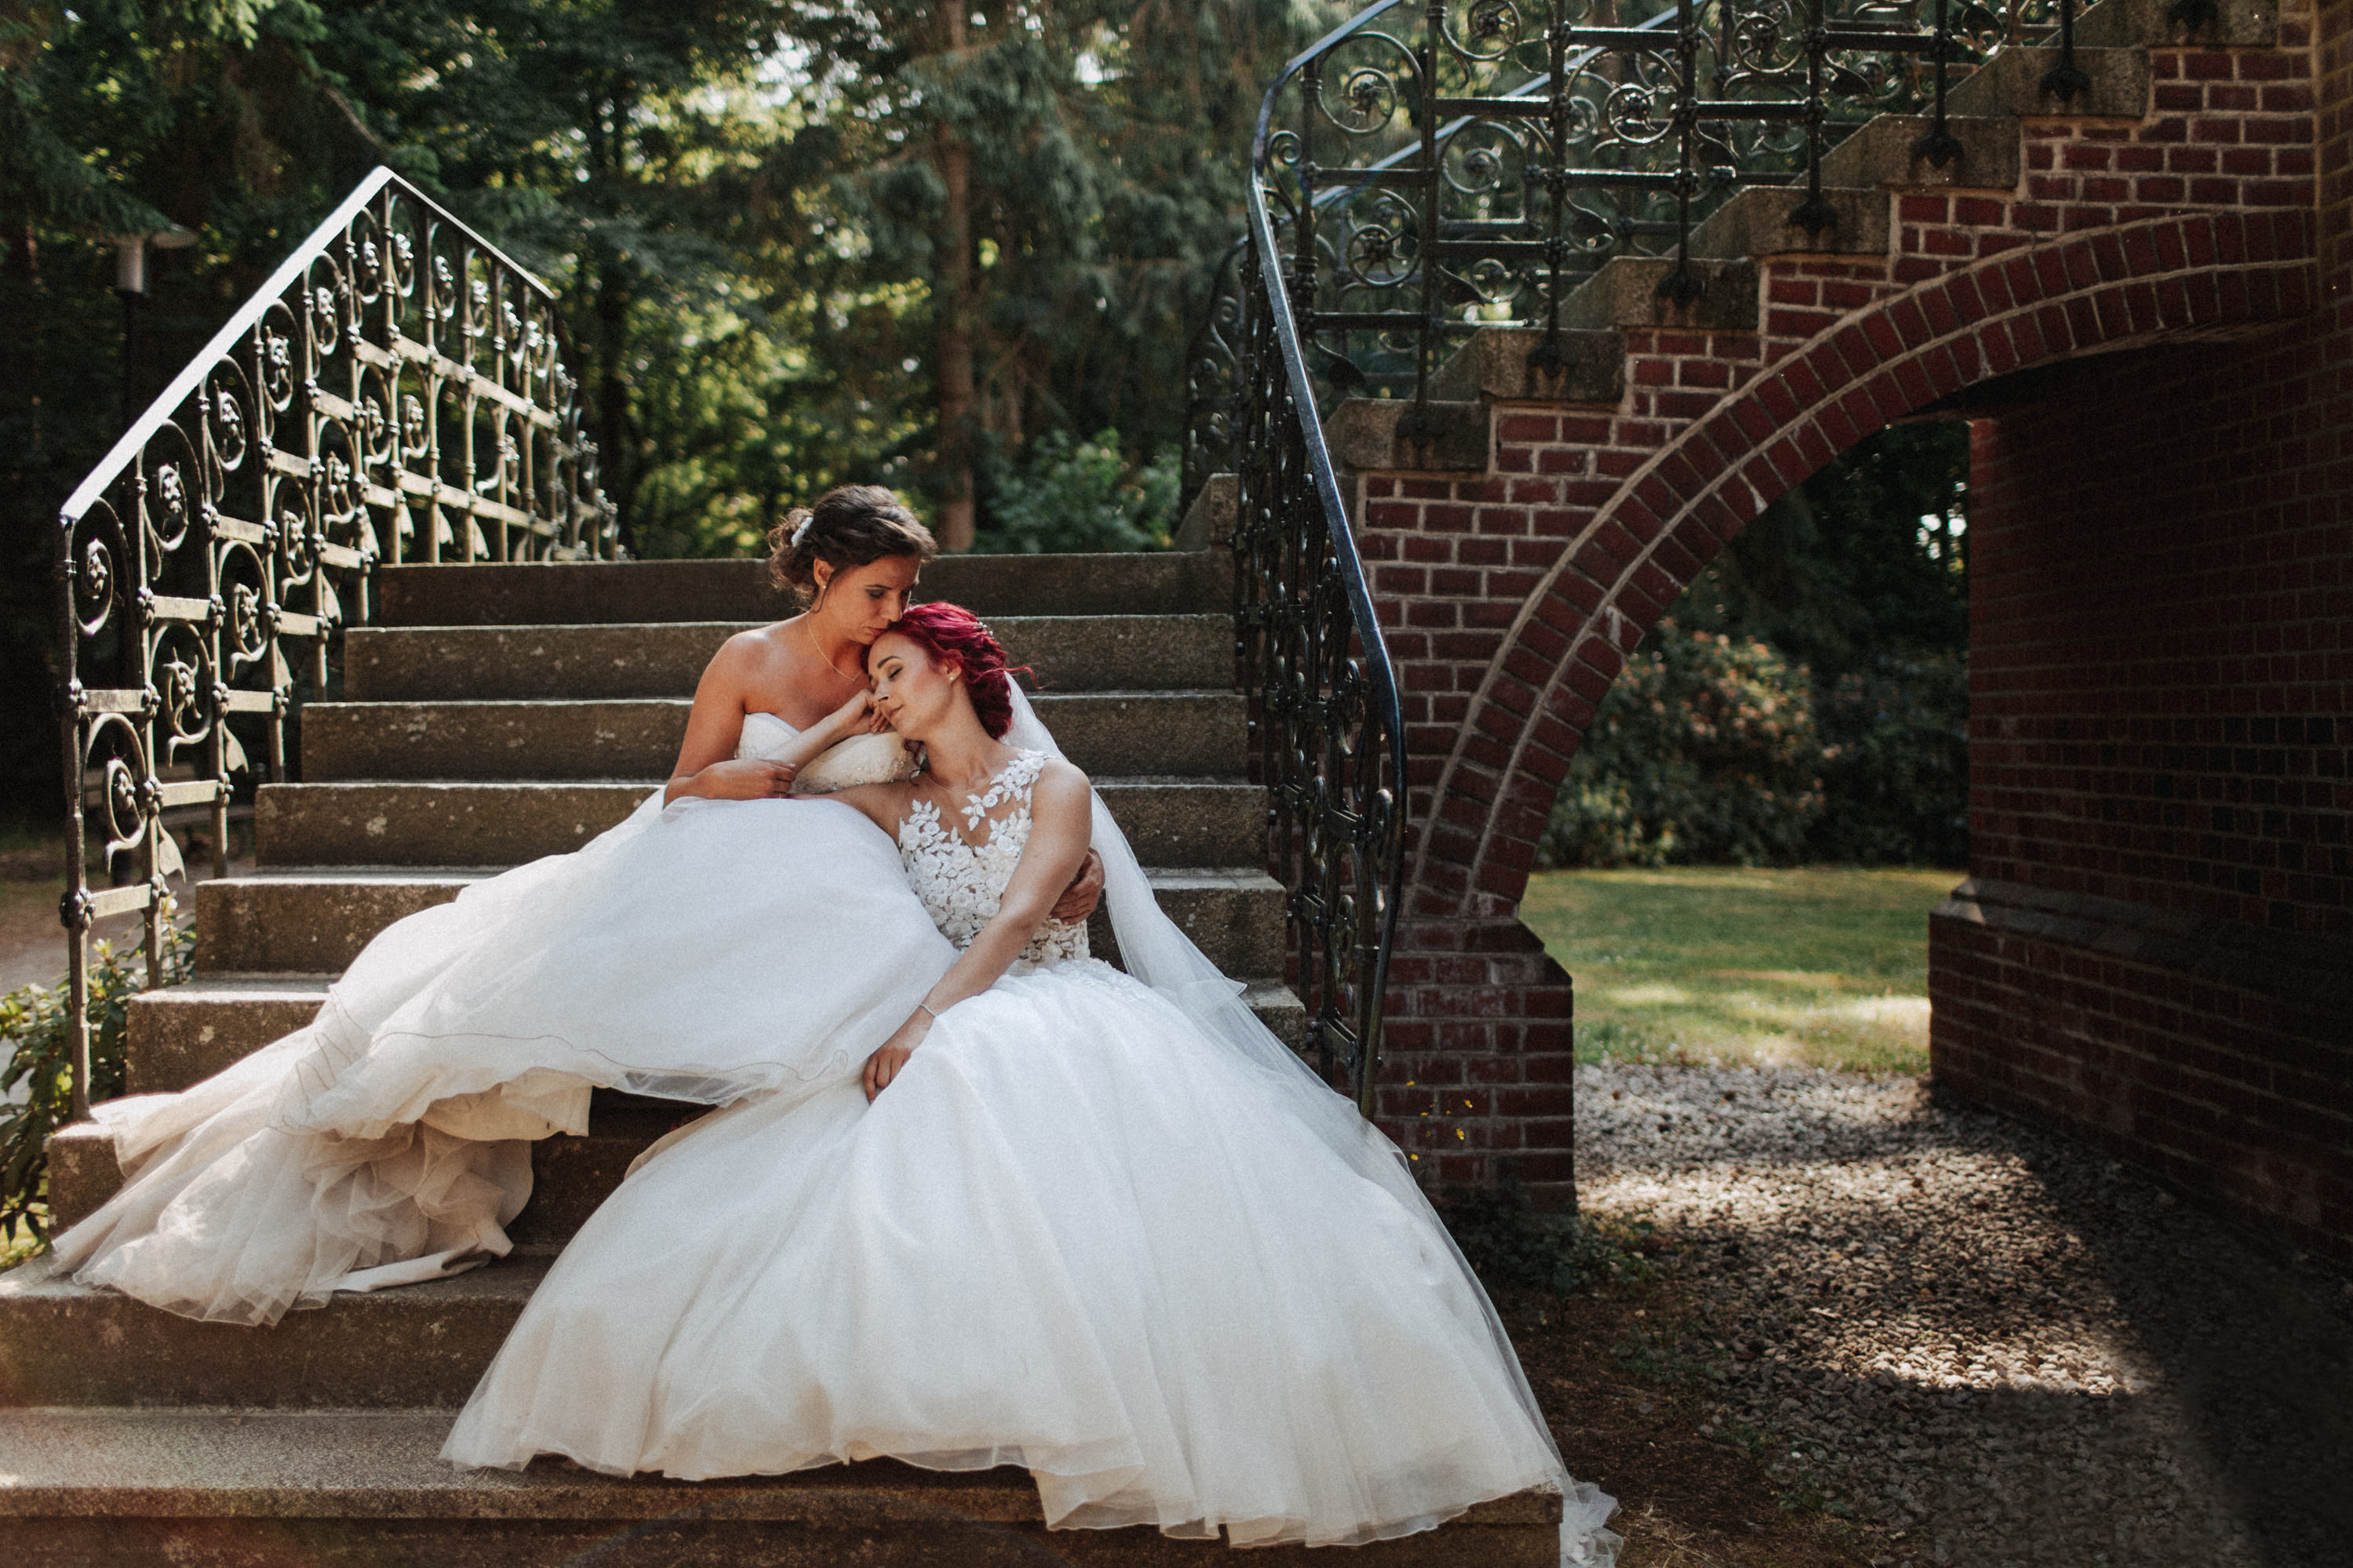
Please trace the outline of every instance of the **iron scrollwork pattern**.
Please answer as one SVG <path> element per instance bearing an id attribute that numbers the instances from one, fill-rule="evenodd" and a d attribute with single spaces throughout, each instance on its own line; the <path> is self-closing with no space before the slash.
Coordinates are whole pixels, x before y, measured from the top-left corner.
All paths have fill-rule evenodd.
<path id="1" fill-rule="evenodd" d="M 1233 442 L 1239 457 L 1235 618 L 1240 679 L 1250 700 L 1256 775 L 1269 794 L 1270 864 L 1286 889 L 1292 975 L 1307 1010 L 1307 1052 L 1369 1118 L 1374 1112 L 1384 1007 L 1404 863 L 1404 728 L 1397 684 L 1314 408 L 1313 389 L 1285 289 L 1263 203 L 1252 201 L 1252 241 L 1239 259 Z"/>
<path id="2" fill-rule="evenodd" d="M 1574 290 L 1609 260 L 1625 256 L 1666 260 L 1657 291 L 1688 304 L 1705 288 L 1692 235 L 1709 214 L 1745 186 L 1799 188 L 1793 221 L 1819 236 L 1840 221 L 1821 185 L 1824 153 L 1873 114 L 1896 110 L 1926 118 L 1915 152 L 1942 167 L 1962 151 L 1946 124 L 1948 89 L 2000 47 L 2052 43 L 2059 53 L 2042 85 L 2064 102 L 2089 87 L 2073 57 L 2073 0 L 1382 0 L 1293 59 L 1266 96 L 1253 171 L 1282 258 L 1306 359 L 1322 405 L 1349 395 L 1427 397 L 1429 378 L 1460 341 L 1490 324 L 1543 329 L 1532 365 L 1559 369 Z M 1233 398 L 1208 358 L 1191 366 L 1187 460 L 1205 473 L 1234 466 L 1220 408 Z"/>
<path id="3" fill-rule="evenodd" d="M 89 1114 L 88 934 L 98 919 L 143 912 L 146 974 L 157 977 L 181 856 L 162 818 L 168 809 L 210 807 L 216 874 L 226 874 L 227 808 L 236 774 L 285 775 L 286 720 L 301 691 L 326 689 L 329 644 L 343 626 L 369 618 L 371 573 L 379 563 L 541 562 L 613 557 L 618 552 L 613 510 L 597 487 L 596 447 L 585 438 L 565 338 L 550 289 L 390 171 L 377 169 L 311 235 L 147 410 L 64 505 L 57 539 L 69 889 L 59 910 L 68 932 L 75 1114 Z M 90 887 L 88 834 L 94 826 L 111 886 Z"/>

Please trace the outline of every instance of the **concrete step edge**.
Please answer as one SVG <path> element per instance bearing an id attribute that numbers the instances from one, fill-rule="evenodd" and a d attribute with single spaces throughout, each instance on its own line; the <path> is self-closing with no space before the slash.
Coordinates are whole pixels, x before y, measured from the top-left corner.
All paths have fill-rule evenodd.
<path id="1" fill-rule="evenodd" d="M 209 1406 L 161 1409 L 107 1407 L 0 1410 L 0 1447 L 11 1455 L 10 1474 L 0 1481 L 0 1517 L 173 1517 L 447 1519 L 590 1519 L 618 1521 L 659 1519 L 689 1506 L 725 1501 L 725 1517 L 824 1526 L 880 1523 L 873 1502 L 896 1502 L 908 1523 L 937 1519 L 1015 1524 L 1042 1523 L 1035 1484 L 1022 1469 L 936 1472 L 886 1459 L 770 1477 L 682 1483 L 656 1476 L 617 1478 L 544 1463 L 524 1471 L 456 1471 L 436 1457 L 452 1419 L 441 1410 L 294 1410 Z M 1550 1526 L 1558 1520 L 1558 1498 L 1528 1491 L 1475 1506 L 1457 1524 Z M 1188 1548 L 1202 1555 L 1227 1550 L 1211 1542 Z"/>

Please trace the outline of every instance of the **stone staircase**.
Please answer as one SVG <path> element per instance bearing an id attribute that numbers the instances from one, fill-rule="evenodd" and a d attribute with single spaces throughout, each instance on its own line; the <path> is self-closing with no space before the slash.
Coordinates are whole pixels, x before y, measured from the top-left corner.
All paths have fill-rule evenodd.
<path id="1" fill-rule="evenodd" d="M 667 1564 L 1203 1562 L 1223 1548 L 1171 1542 L 1148 1531 L 1043 1532 L 1029 1479 L 1018 1470 L 948 1477 L 879 1463 L 740 1485 L 619 1481 L 542 1464 L 524 1475 L 457 1476 L 433 1458 L 442 1436 L 554 1254 L 646 1144 L 690 1110 L 600 1092 L 587 1134 L 534 1145 L 534 1196 L 514 1226 L 515 1256 L 450 1280 L 340 1300 L 264 1330 L 194 1322 L 72 1284 L 0 1284 L 0 1559 L 21 1563 L 554 1563 L 594 1547 L 599 1562 Z M 573 848 L 625 816 L 670 769 L 702 666 L 732 632 L 787 612 L 754 562 L 385 569 L 378 623 L 346 635 L 343 700 L 311 704 L 301 715 L 301 781 L 259 790 L 255 872 L 197 886 L 195 979 L 132 1004 L 126 1046 L 132 1092 L 181 1089 L 310 1019 L 333 977 L 382 927 L 510 864 Z M 1230 567 L 1224 553 L 944 559 L 926 569 L 921 594 L 974 608 L 1043 680 L 1037 708 L 1074 761 L 1095 778 L 1171 914 L 1227 973 L 1250 978 L 1251 1004 L 1286 1038 L 1301 1033 L 1300 1004 L 1283 984 L 1283 893 L 1262 869 L 1263 800 L 1245 780 L 1243 700 L 1231 690 Z M 1366 1553 L 1381 1563 L 1549 1562 L 1557 1502 L 1529 1496 L 1486 1506 L 1472 1520 Z M 77 1128 L 52 1141 L 52 1204 L 63 1223 L 92 1209 L 120 1183 L 106 1140 Z M 1099 916 L 1096 949 L 1116 957 Z"/>
<path id="2" fill-rule="evenodd" d="M 1811 278 L 1835 278 L 1854 295 L 1903 281 L 1906 260 L 1949 264 L 1951 256 L 1906 254 L 1903 197 L 1924 194 L 1991 197 L 1983 219 L 1956 216 L 1948 226 L 2009 222 L 1991 204 L 2036 198 L 2026 132 L 2030 122 L 2127 126 L 2177 109 L 2158 93 L 2151 48 L 2270 48 L 2279 38 L 2276 0 L 2226 0 L 2193 37 L 2169 14 L 2169 0 L 2101 0 L 2078 13 L 2074 61 L 2088 85 L 2063 104 L 2042 85 L 2061 57 L 2057 47 L 2007 47 L 1949 89 L 1946 129 L 1959 151 L 1941 166 L 1917 151 L 1934 123 L 1926 114 L 1877 114 L 1823 155 L 1821 195 L 1838 216 L 1832 228 L 1809 233 L 1791 220 L 1808 193 L 1801 187 L 1744 187 L 1693 229 L 1689 254 L 1703 292 L 1684 304 L 1659 293 L 1674 263 L 1662 257 L 1616 256 L 1562 300 L 1561 368 L 1551 373 L 1531 369 L 1527 357 L 1546 335 L 1533 327 L 1482 328 L 1432 371 L 1425 426 L 1415 441 L 1396 437 L 1405 399 L 1353 397 L 1336 403 L 1325 426 L 1335 464 L 1348 473 L 1488 474 L 1494 453 L 1491 416 L 1494 403 L 1528 403 L 1583 410 L 1618 410 L 1633 389 L 1637 416 L 1681 419 L 1713 401 L 1725 380 L 1643 382 L 1641 360 L 1707 354 L 1704 340 L 1662 350 L 1652 337 L 1634 347 L 1628 333 L 1757 334 L 1766 339 L 1806 336 L 1834 319 L 1838 309 L 1809 300 L 1806 311 L 1780 310 L 1767 261 L 1803 260 Z M 2201 181 L 2177 180 L 2184 194 L 2169 198 L 2111 196 L 2116 210 L 2150 213 L 2212 205 L 2191 193 Z M 1689 408 L 1666 405 L 1686 385 Z"/>

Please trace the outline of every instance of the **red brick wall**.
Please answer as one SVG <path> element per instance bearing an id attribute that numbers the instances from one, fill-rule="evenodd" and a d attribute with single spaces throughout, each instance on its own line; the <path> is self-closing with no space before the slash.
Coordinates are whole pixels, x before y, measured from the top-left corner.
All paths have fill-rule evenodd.
<path id="1" fill-rule="evenodd" d="M 2009 372 L 2139 343 L 2243 331 L 2312 308 L 2311 12 L 2288 0 L 2278 50 L 2152 50 L 2160 102 L 2142 122 L 2030 120 L 2023 127 L 2026 174 L 2015 193 L 1897 195 L 1888 256 L 1762 259 L 1763 331 L 1630 330 L 1623 399 L 1612 406 L 1495 405 L 1490 471 L 1475 477 L 1376 471 L 1356 478 L 1360 535 L 1404 689 L 1416 849 L 1392 991 L 1382 1117 L 1437 1179 L 1486 1181 L 1506 1155 L 1547 1195 L 1567 1199 L 1571 1173 L 1569 983 L 1518 922 L 1515 911 L 1553 794 L 1625 655 L 1739 527 L 1831 456 L 1893 419 Z M 2152 215 L 2203 211 L 2209 216 L 2157 222 Z"/>
<path id="2" fill-rule="evenodd" d="M 1974 428 L 1972 487 L 1972 879 L 1931 924 L 1934 1071 L 1953 1092 L 2098 1142 L 2258 1226 L 2353 1262 L 2353 254 L 2348 254 L 2348 100 L 2353 100 L 2353 3 L 2322 13 L 2324 311 L 2272 341 L 2225 349 L 2172 350 L 2072 368 Z"/>

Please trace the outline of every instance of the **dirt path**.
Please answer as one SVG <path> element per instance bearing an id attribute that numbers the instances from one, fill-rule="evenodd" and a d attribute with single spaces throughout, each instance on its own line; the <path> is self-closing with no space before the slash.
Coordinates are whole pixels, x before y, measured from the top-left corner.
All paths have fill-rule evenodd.
<path id="1" fill-rule="evenodd" d="M 2300 1256 L 2243 1236 L 2094 1152 L 1989 1116 L 1937 1109 L 1915 1080 L 1826 1072 L 1602 1066 L 1579 1069 L 1578 1149 L 1586 1212 L 1613 1220 L 1654 1222 L 1666 1268 L 1642 1322 L 1619 1316 L 1615 1363 L 1641 1370 L 1689 1438 L 1747 1456 L 1787 1510 L 1824 1521 L 1854 1562 L 2085 1568 L 2343 1568 L 2353 1561 L 2353 1283 Z M 1632 1516 L 1626 1564 L 1830 1561 L 1740 1542 L 1739 1529 L 1702 1541 L 1687 1508 L 1650 1532 Z M 1617 1486 L 1641 1490 L 1641 1455 L 1619 1447 Z"/>

